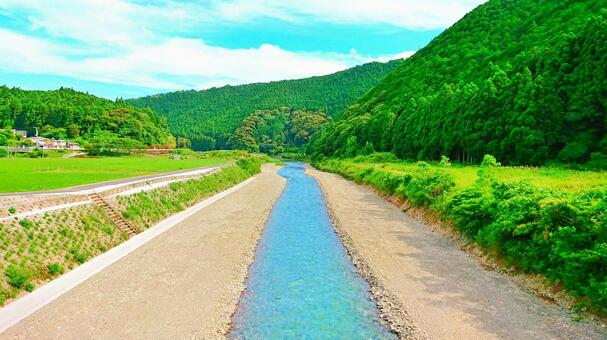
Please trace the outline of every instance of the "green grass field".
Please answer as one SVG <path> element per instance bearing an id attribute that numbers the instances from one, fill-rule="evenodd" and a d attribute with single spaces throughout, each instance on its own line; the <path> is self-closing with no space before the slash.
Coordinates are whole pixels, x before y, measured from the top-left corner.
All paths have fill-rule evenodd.
<path id="1" fill-rule="evenodd" d="M 220 156 L 202 159 L 196 158 L 173 160 L 165 156 L 125 156 L 123 157 L 74 158 L 22 158 L 0 159 L 0 193 L 48 190 L 124 178 L 146 175 L 156 173 L 175 171 L 222 164 L 234 159 L 228 156 L 224 157 Z"/>
<path id="2" fill-rule="evenodd" d="M 554 188 L 570 192 L 589 189 L 601 186 L 607 186 L 607 171 L 598 172 L 594 171 L 585 171 L 569 170 L 554 168 L 508 167 L 501 167 L 496 174 L 497 178 L 508 183 L 526 181 L 537 187 L 544 188 Z M 454 164 L 453 166 L 441 169 L 452 175 L 457 188 L 464 188 L 470 186 L 476 181 L 477 177 L 478 166 L 474 165 L 465 166 Z M 345 162 L 349 167 L 362 169 L 371 167 L 386 170 L 400 174 L 411 173 L 417 169 L 416 163 L 373 163 L 346 161 Z M 433 167 L 438 165 L 432 164 Z"/>

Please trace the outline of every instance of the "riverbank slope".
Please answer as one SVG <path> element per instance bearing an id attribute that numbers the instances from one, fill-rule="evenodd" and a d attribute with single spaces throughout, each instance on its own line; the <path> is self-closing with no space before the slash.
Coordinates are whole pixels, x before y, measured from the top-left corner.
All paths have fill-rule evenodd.
<path id="1" fill-rule="evenodd" d="M 474 258 L 464 252 L 449 238 L 416 221 L 370 190 L 348 181 L 339 176 L 310 169 L 308 173 L 316 178 L 323 189 L 327 203 L 337 229 L 357 268 L 372 286 L 372 292 L 388 322 L 400 328 L 404 337 L 425 337 L 433 339 L 493 338 L 510 339 L 534 338 L 539 339 L 561 338 L 566 339 L 595 339 L 607 337 L 605 329 L 587 322 L 574 322 L 569 311 L 561 307 L 542 301 L 532 294 L 522 291 L 505 275 L 484 269 Z"/>
<path id="2" fill-rule="evenodd" d="M 256 245 L 274 203 L 282 191 L 285 180 L 276 174 L 277 166 L 266 165 L 255 181 L 197 213 L 138 249 L 36 312 L 6 331 L 1 337 L 6 338 L 159 338 L 221 338 L 228 330 L 232 313 L 236 308 L 242 290 L 249 265 L 253 261 Z"/>

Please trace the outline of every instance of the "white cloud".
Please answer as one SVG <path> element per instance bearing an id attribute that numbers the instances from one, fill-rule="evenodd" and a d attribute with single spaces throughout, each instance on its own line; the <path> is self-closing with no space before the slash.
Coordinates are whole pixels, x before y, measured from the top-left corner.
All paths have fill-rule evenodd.
<path id="1" fill-rule="evenodd" d="M 293 52 L 268 44 L 249 49 L 228 49 L 207 44 L 201 39 L 181 38 L 193 28 L 203 25 L 219 25 L 226 22 L 252 22 L 260 18 L 273 18 L 302 25 L 322 21 L 338 23 L 373 24 L 386 24 L 398 27 L 428 29 L 448 26 L 483 0 L 462 0 L 458 1 L 436 0 L 417 1 L 407 0 L 291 0 L 211 0 L 204 2 L 181 2 L 170 0 L 156 0 L 146 4 L 142 1 L 112 0 L 68 0 L 56 1 L 34 0 L 0 0 L 0 11 L 6 15 L 26 13 L 30 28 L 17 33 L 0 27 L 0 70 L 13 73 L 33 73 L 65 76 L 79 79 L 167 90 L 191 88 L 206 88 L 214 86 L 299 78 L 332 73 L 359 64 L 375 60 L 382 61 L 410 56 L 413 52 L 409 51 L 389 56 L 372 57 L 361 55 L 354 50 L 346 54 L 327 52 Z"/>
<path id="2" fill-rule="evenodd" d="M 290 21 L 300 21 L 317 20 L 335 23 L 374 24 L 386 24 L 398 27 L 413 29 L 436 29 L 449 27 L 469 11 L 488 0 L 426 0 L 422 1 L 416 0 L 306 0 L 218 0 L 214 2 L 214 9 L 224 18 L 239 21 L 252 21 L 259 17 L 264 16 Z"/>
<path id="3" fill-rule="evenodd" d="M 0 45 L 0 68 L 5 71 L 60 75 L 87 80 L 160 89 L 206 88 L 214 86 L 299 78 L 333 73 L 360 63 L 372 61 L 376 59 L 362 56 L 353 51 L 349 54 L 323 53 L 298 53 L 287 51 L 276 46 L 266 44 L 254 49 L 229 49 L 207 45 L 199 39 L 173 38 L 159 44 L 133 46 L 124 53 L 110 56 L 69 59 L 63 56 L 70 48 L 6 30 L 0 29 L 0 40 L 7 43 Z M 401 54 L 389 58 L 400 58 Z M 387 56 L 380 60 L 388 60 Z"/>

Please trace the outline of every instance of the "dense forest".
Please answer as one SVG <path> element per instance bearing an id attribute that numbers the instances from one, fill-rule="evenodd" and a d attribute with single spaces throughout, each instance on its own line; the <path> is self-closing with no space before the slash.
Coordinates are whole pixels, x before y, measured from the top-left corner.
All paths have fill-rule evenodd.
<path id="1" fill-rule="evenodd" d="M 280 154 L 286 152 L 299 152 L 301 147 L 308 142 L 311 136 L 330 120 L 326 114 L 320 111 L 312 112 L 304 110 L 299 110 L 287 108 L 281 108 L 273 110 L 257 110 L 246 118 L 233 134 L 229 134 L 228 141 L 228 146 L 234 149 L 245 150 L 252 152 L 262 152 L 270 154 Z"/>
<path id="2" fill-rule="evenodd" d="M 256 110 L 272 110 L 282 107 L 322 111 L 333 117 L 376 85 L 392 70 L 400 64 L 401 59 L 385 63 L 373 62 L 329 75 L 296 80 L 290 80 L 234 86 L 228 86 L 201 91 L 183 91 L 145 97 L 128 101 L 137 106 L 151 109 L 167 117 L 170 130 L 174 135 L 191 139 L 193 148 L 198 150 L 219 149 L 227 147 L 227 135 L 232 132 L 239 126 L 243 119 Z"/>
<path id="3" fill-rule="evenodd" d="M 172 147 L 176 143 L 168 130 L 166 119 L 148 109 L 137 108 L 122 101 L 111 101 L 70 89 L 63 88 L 52 91 L 30 91 L 0 86 L 0 128 L 13 128 L 23 130 L 27 130 L 29 135 L 33 135 L 37 128 L 40 135 L 45 137 L 61 139 L 69 138 L 73 140 L 86 141 L 95 140 L 114 141 L 120 144 Z"/>
<path id="4" fill-rule="evenodd" d="M 344 155 L 353 149 L 360 150 L 369 146 L 378 151 L 392 151 L 402 158 L 422 160 L 440 158 L 441 154 L 460 161 L 479 162 L 485 154 L 492 154 L 506 164 L 540 165 L 552 160 L 568 163 L 589 163 L 597 167 L 607 165 L 606 109 L 607 105 L 607 0 L 492 0 L 474 10 L 412 57 L 406 60 L 374 89 L 350 107 L 336 120 L 321 130 L 313 139 L 309 152 L 319 155 Z"/>

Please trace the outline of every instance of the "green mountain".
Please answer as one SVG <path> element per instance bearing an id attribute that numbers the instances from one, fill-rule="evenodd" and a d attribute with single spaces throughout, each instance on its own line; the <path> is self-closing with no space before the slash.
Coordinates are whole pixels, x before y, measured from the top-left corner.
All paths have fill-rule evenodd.
<path id="1" fill-rule="evenodd" d="M 143 144 L 150 146 L 174 146 L 174 139 L 168 130 L 166 119 L 147 109 L 137 108 L 122 101 L 111 101 L 88 94 L 65 88 L 51 91 L 29 91 L 0 85 L 0 128 L 13 128 L 27 131 L 31 136 L 37 127 L 40 134 L 47 137 L 85 140 L 102 139 L 128 143 Z"/>
<path id="2" fill-rule="evenodd" d="M 329 75 L 296 80 L 290 80 L 234 86 L 228 86 L 200 91 L 180 91 L 130 100 L 129 102 L 139 107 L 149 108 L 167 117 L 171 132 L 177 136 L 191 138 L 194 149 L 226 148 L 227 135 L 239 127 L 244 118 L 257 110 L 271 110 L 286 106 L 295 109 L 319 110 L 334 116 L 363 95 L 403 61 L 396 60 L 386 63 L 373 62 Z"/>
<path id="3" fill-rule="evenodd" d="M 402 159 L 438 159 L 442 154 L 459 161 L 479 162 L 485 154 L 492 154 L 504 163 L 540 165 L 550 160 L 567 162 L 607 164 L 606 112 L 607 100 L 607 0 L 492 0 L 471 12 L 413 56 L 406 60 L 377 86 L 349 108 L 335 121 L 315 135 L 309 151 L 316 154 L 333 155 L 352 154 L 366 146 L 381 151 L 393 151 Z"/>

